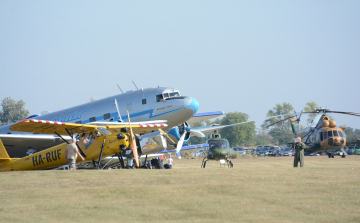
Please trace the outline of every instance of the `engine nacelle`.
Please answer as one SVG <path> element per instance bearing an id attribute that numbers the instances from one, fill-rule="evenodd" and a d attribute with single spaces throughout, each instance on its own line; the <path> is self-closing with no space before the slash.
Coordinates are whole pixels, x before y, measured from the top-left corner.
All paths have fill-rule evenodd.
<path id="1" fill-rule="evenodd" d="M 139 144 L 141 148 L 142 154 L 151 154 L 155 153 L 160 152 L 167 149 L 167 141 L 165 137 L 158 131 L 157 131 L 155 132 L 154 132 L 139 136 Z"/>

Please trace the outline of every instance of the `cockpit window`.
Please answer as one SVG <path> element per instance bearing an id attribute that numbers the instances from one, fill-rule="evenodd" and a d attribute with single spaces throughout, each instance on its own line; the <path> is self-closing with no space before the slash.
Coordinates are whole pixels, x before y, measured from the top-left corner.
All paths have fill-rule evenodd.
<path id="1" fill-rule="evenodd" d="M 208 142 L 210 149 L 216 149 L 229 148 L 229 145 L 227 141 L 221 141 L 215 140 L 217 141 L 210 141 Z"/>
<path id="2" fill-rule="evenodd" d="M 166 93 L 163 94 L 164 99 L 172 98 L 176 97 L 180 97 L 181 96 L 179 92 L 177 91 L 174 92 Z"/>
<path id="3" fill-rule="evenodd" d="M 333 133 L 334 137 L 337 137 L 338 135 L 338 131 L 334 130 Z"/>
<path id="4" fill-rule="evenodd" d="M 111 132 L 102 127 L 99 127 L 97 128 L 99 132 L 100 132 L 104 135 L 108 135 L 112 133 Z"/>
<path id="5" fill-rule="evenodd" d="M 320 132 L 320 141 L 323 141 L 323 132 Z"/>
<path id="6" fill-rule="evenodd" d="M 343 135 L 341 131 L 339 129 L 338 133 L 339 131 L 339 136 L 342 137 L 343 137 Z"/>
<path id="7" fill-rule="evenodd" d="M 324 140 L 327 139 L 327 132 L 324 132 Z"/>
<path id="8" fill-rule="evenodd" d="M 170 97 L 180 97 L 180 96 L 179 92 L 172 92 L 174 93 L 170 93 Z"/>
<path id="9" fill-rule="evenodd" d="M 331 138 L 332 136 L 332 131 L 328 131 L 328 137 Z"/>
<path id="10" fill-rule="evenodd" d="M 161 94 L 157 95 L 156 96 L 156 102 L 164 101 L 163 100 L 163 95 Z"/>

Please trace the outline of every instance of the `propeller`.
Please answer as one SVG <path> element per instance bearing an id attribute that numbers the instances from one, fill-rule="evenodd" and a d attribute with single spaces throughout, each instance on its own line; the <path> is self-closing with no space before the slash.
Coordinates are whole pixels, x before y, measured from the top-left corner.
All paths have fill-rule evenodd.
<path id="1" fill-rule="evenodd" d="M 157 129 L 168 139 L 170 140 L 168 141 L 171 141 L 174 145 L 175 143 L 171 138 L 170 136 L 169 138 L 169 136 L 166 132 L 161 129 Z"/>
<path id="2" fill-rule="evenodd" d="M 136 162 L 136 166 L 139 167 L 139 163 L 137 149 L 136 143 L 135 136 L 133 133 L 132 129 L 131 124 L 129 113 L 128 111 L 127 111 L 129 122 L 130 133 L 131 143 L 132 151 Z"/>
<path id="3" fill-rule="evenodd" d="M 181 159 L 181 156 L 180 151 L 183 145 L 186 133 L 187 133 L 185 130 L 184 132 L 181 136 L 179 141 L 178 142 L 176 149 L 176 153 L 179 159 Z"/>
<path id="4" fill-rule="evenodd" d="M 119 112 L 118 104 L 116 98 L 115 99 L 115 104 L 119 117 L 119 122 L 123 122 L 122 118 L 121 117 L 120 110 Z M 129 120 L 129 122 L 130 122 L 130 121 Z"/>

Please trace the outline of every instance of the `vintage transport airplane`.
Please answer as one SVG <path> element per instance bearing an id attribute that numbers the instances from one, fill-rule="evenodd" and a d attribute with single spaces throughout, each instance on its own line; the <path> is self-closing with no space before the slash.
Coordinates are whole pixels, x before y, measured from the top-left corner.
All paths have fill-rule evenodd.
<path id="1" fill-rule="evenodd" d="M 134 155 L 137 167 L 139 167 L 138 155 L 137 152 L 142 152 L 142 149 L 138 147 L 134 135 L 146 131 L 152 131 L 167 127 L 167 124 L 161 123 L 149 125 L 143 125 L 127 123 L 122 123 L 117 126 L 102 126 L 86 124 L 79 124 L 48 121 L 28 119 L 10 126 L 10 130 L 36 133 L 49 134 L 69 135 L 69 137 L 76 137 L 79 150 L 86 159 L 83 161 L 78 158 L 77 162 L 92 162 L 99 168 L 100 164 L 102 158 L 116 154 L 118 155 L 120 162 L 123 161 L 120 153 L 131 150 Z M 10 158 L 0 139 L 0 171 L 36 170 L 45 169 L 51 169 L 68 164 L 65 161 L 65 150 L 68 143 L 64 138 L 64 143 L 21 158 Z M 147 148 L 147 152 L 152 152 L 152 148 Z"/>
<path id="2" fill-rule="evenodd" d="M 181 95 L 179 91 L 171 88 L 161 87 L 156 88 L 150 88 L 133 91 L 128 92 L 70 108 L 51 113 L 35 115 L 28 117 L 28 119 L 38 119 L 51 121 L 81 124 L 111 125 L 118 125 L 120 121 L 128 121 L 126 113 L 127 109 L 134 124 L 153 124 L 157 122 L 166 122 L 168 126 L 164 130 L 169 132 L 176 144 L 183 137 L 182 142 L 189 140 L 191 134 L 203 136 L 200 132 L 193 131 L 186 121 L 190 120 L 199 109 L 199 104 L 197 100 L 191 97 Z M 9 129 L 12 124 L 0 127 L 0 138 L 3 142 L 10 157 L 23 157 L 33 152 L 39 151 L 61 143 L 61 139 L 59 135 L 47 135 L 35 133 L 21 132 L 15 132 Z M 197 120 L 209 119 L 224 114 L 221 112 L 203 113 L 194 117 Z M 151 133 L 159 137 L 160 133 Z M 145 131 L 141 134 L 149 133 Z M 69 136 L 64 138 L 69 140 Z"/>

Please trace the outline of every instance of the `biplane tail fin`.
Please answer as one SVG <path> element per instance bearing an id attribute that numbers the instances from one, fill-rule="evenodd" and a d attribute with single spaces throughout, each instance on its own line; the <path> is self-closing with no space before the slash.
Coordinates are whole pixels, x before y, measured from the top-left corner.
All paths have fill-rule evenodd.
<path id="1" fill-rule="evenodd" d="M 3 162 L 7 161 L 11 161 L 12 160 L 9 156 L 0 138 L 0 165 Z"/>

